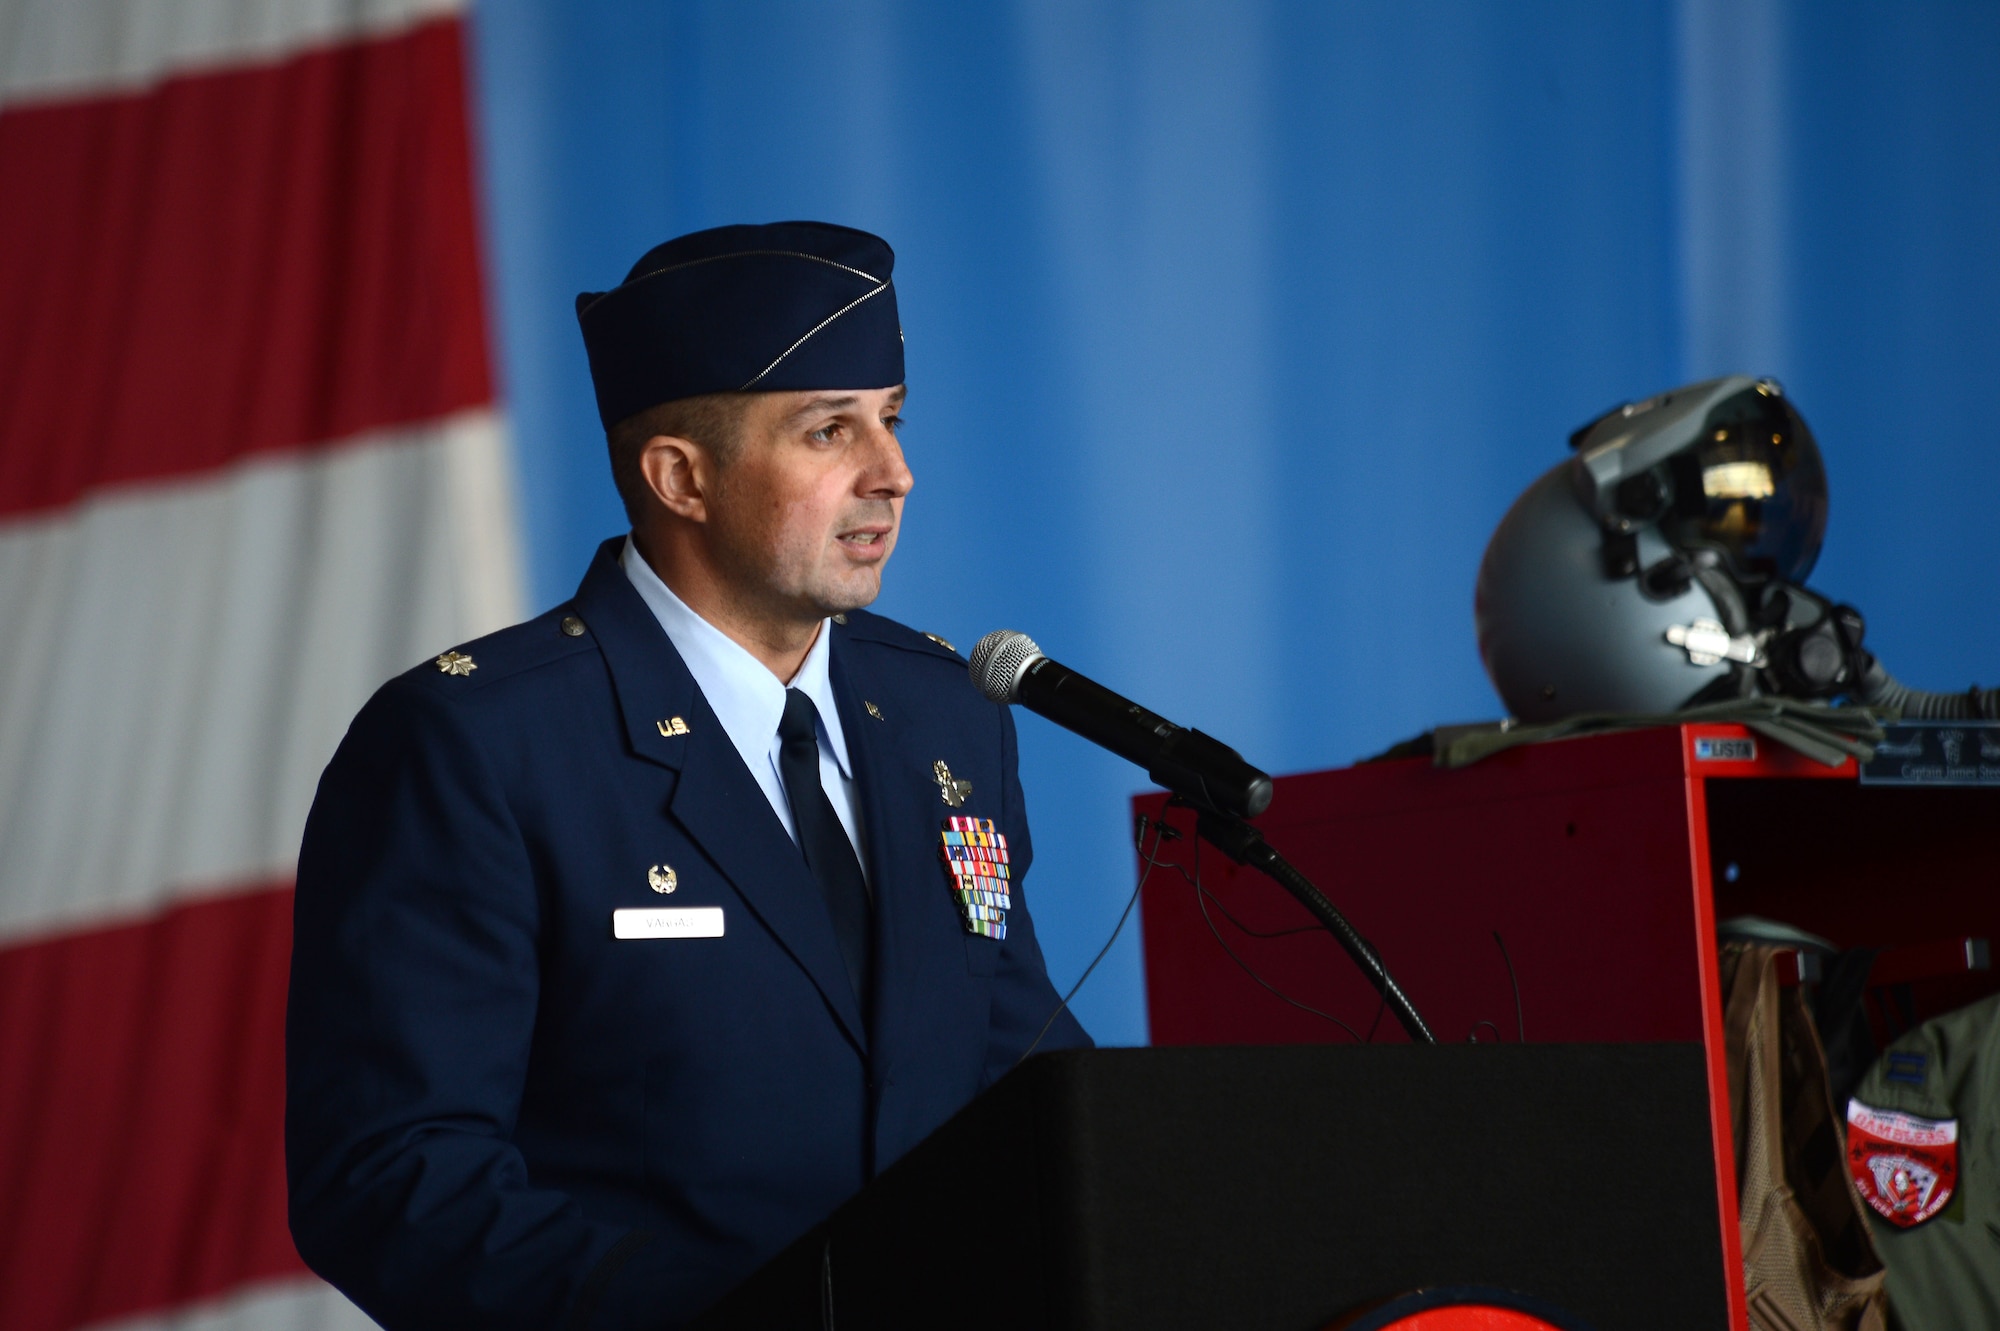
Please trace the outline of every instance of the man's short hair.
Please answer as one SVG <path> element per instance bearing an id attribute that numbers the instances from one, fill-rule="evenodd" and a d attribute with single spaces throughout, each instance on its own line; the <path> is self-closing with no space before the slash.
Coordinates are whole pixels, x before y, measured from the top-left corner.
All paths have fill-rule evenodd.
<path id="1" fill-rule="evenodd" d="M 663 435 L 689 440 L 703 447 L 722 468 L 731 462 L 740 444 L 745 410 L 756 394 L 744 392 L 722 392 L 672 400 L 647 408 L 613 424 L 606 433 L 614 483 L 630 523 L 637 528 L 648 510 L 651 492 L 639 464 L 646 442 Z"/>

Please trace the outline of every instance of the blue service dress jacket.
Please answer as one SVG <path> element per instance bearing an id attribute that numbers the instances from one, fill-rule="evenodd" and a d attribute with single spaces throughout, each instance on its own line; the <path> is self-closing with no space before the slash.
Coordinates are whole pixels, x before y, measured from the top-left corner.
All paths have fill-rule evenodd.
<path id="1" fill-rule="evenodd" d="M 1010 712 L 981 697 L 956 653 L 890 620 L 857 611 L 832 626 L 830 669 L 858 786 L 873 909 L 876 991 L 864 1017 L 815 879 L 666 636 L 620 567 L 617 539 L 602 547 L 572 602 L 387 683 L 358 715 L 322 779 L 300 852 L 288 1021 L 286 1143 L 292 1234 L 307 1263 L 388 1328 L 666 1327 L 698 1313 L 1011 1068 L 1058 1006 L 1020 889 L 1031 855 Z M 938 851 L 945 819 L 988 817 L 1008 840 L 1015 886 L 1004 942 L 966 931 Z M 614 909 L 719 907 L 723 936 L 614 939 Z M 1084 1046 L 1089 1038 L 1065 1012 L 1040 1047 Z M 934 766 L 941 761 L 971 792 L 951 808 Z"/>

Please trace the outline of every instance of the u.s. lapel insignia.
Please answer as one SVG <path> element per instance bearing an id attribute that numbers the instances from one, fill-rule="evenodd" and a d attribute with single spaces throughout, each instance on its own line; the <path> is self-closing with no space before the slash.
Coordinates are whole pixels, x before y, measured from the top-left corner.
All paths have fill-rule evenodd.
<path id="1" fill-rule="evenodd" d="M 880 721 L 885 719 L 884 715 L 875 702 L 864 700 L 864 708 L 868 715 L 876 720 Z"/>
<path id="2" fill-rule="evenodd" d="M 440 671 L 448 675 L 459 676 L 467 676 L 477 667 L 471 656 L 452 650 L 437 656 L 435 663 Z"/>
<path id="3" fill-rule="evenodd" d="M 953 898 L 966 931 L 1003 942 L 1006 935 L 1006 916 L 1011 907 L 1010 867 L 1006 837 L 995 830 L 991 819 L 952 817 L 943 821 L 939 855 L 951 873 Z"/>
<path id="4" fill-rule="evenodd" d="M 683 718 L 676 716 L 656 721 L 656 728 L 663 737 L 677 737 L 689 735 L 690 730 Z"/>
<path id="5" fill-rule="evenodd" d="M 657 864 L 650 867 L 648 874 L 648 883 L 655 892 L 663 894 L 673 893 L 677 887 L 677 874 L 671 866 Z"/>
<path id="6" fill-rule="evenodd" d="M 945 761 L 939 760 L 934 763 L 934 779 L 940 788 L 942 801 L 948 806 L 955 808 L 961 807 L 972 792 L 972 783 L 954 779 Z"/>

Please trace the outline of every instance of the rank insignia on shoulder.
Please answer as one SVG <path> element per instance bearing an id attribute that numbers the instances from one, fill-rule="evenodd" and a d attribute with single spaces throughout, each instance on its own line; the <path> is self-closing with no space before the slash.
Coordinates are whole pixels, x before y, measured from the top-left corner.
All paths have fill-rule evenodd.
<path id="1" fill-rule="evenodd" d="M 951 873 L 953 898 L 966 931 L 1002 942 L 1006 935 L 1006 916 L 1011 907 L 1010 867 L 1006 837 L 995 830 L 991 819 L 952 817 L 943 821 L 939 856 Z"/>
<path id="2" fill-rule="evenodd" d="M 946 762 L 939 760 L 934 763 L 933 778 L 940 788 L 942 801 L 947 805 L 954 808 L 961 807 L 972 792 L 972 782 L 955 780 Z"/>
<path id="3" fill-rule="evenodd" d="M 924 632 L 920 635 L 951 652 L 956 653 L 956 649 L 951 642 L 940 636 L 929 632 Z"/>
<path id="4" fill-rule="evenodd" d="M 1887 1080 L 1921 1087 L 1926 1081 L 1925 1071 L 1927 1060 L 1925 1054 L 1918 1052 L 1891 1051 L 1885 1055 L 1886 1073 Z"/>
<path id="5" fill-rule="evenodd" d="M 1847 1151 L 1849 1174 L 1861 1198 L 1886 1221 L 1900 1228 L 1912 1228 L 1942 1212 L 1954 1194 L 1958 1180 L 1958 1120 L 1952 1119 L 1933 1120 L 1898 1111 L 1875 1108 L 1851 1099 L 1847 1111 Z"/>
<path id="6" fill-rule="evenodd" d="M 467 676 L 477 667 L 472 656 L 452 650 L 439 655 L 435 660 L 437 667 L 442 673 L 455 676 Z"/>

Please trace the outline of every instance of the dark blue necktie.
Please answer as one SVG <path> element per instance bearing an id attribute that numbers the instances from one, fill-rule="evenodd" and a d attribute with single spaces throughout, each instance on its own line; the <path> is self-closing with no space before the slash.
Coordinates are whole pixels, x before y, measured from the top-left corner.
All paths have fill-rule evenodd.
<path id="1" fill-rule="evenodd" d="M 833 921 L 835 933 L 856 996 L 865 1010 L 868 1002 L 870 966 L 870 897 L 855 850 L 821 783 L 819 746 L 817 738 L 818 712 L 810 698 L 798 689 L 787 689 L 784 713 L 779 725 L 781 774 L 804 858 L 825 897 Z"/>

